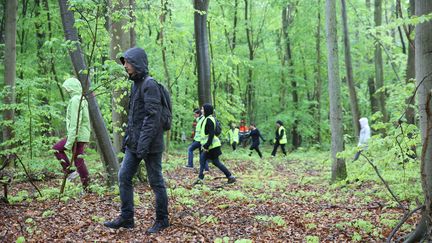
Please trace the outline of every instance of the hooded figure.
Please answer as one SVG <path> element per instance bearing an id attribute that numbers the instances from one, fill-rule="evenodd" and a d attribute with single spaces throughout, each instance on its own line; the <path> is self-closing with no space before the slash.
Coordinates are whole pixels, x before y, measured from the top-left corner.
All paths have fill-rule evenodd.
<path id="1" fill-rule="evenodd" d="M 156 214 L 156 218 L 153 226 L 148 229 L 146 233 L 155 233 L 161 231 L 169 226 L 168 213 L 168 198 L 165 184 L 162 173 L 162 154 L 164 146 L 163 141 L 163 129 L 161 121 L 161 115 L 162 107 L 161 96 L 159 85 L 154 79 L 149 76 L 147 56 L 144 50 L 136 47 L 128 49 L 120 59 L 130 78 L 133 82 L 128 109 L 128 121 L 123 144 L 125 155 L 119 171 L 119 185 L 121 204 L 121 215 L 114 220 L 103 223 L 107 227 L 117 229 L 122 227 L 125 228 L 134 228 L 134 200 L 132 179 L 139 167 L 140 162 L 144 160 L 149 183 L 155 195 Z"/>
<path id="2" fill-rule="evenodd" d="M 63 87 L 71 97 L 67 108 L 66 119 L 67 138 L 62 139 L 52 147 L 55 151 L 55 155 L 62 165 L 64 173 L 68 176 L 68 180 L 72 180 L 79 175 L 84 189 L 87 190 L 89 182 L 90 181 L 88 171 L 84 160 L 81 155 L 84 154 L 85 144 L 89 142 L 90 136 L 90 126 L 88 106 L 87 100 L 82 96 L 82 87 L 80 82 L 75 78 L 69 78 L 63 83 Z M 70 169 L 71 162 L 65 152 L 67 150 L 72 151 L 73 159 L 77 172 Z"/>
<path id="3" fill-rule="evenodd" d="M 75 138 L 77 138 L 77 142 L 89 142 L 90 136 L 90 126 L 88 106 L 87 100 L 83 97 L 80 107 L 80 102 L 82 94 L 82 87 L 80 81 L 75 78 L 68 78 L 62 85 L 65 90 L 70 94 L 71 98 L 68 105 L 67 109 L 66 118 L 66 127 L 68 132 L 67 139 L 65 146 L 66 149 L 70 150 L 75 142 Z M 78 112 L 79 106 L 80 108 L 79 115 L 79 124 L 77 127 Z M 78 127 L 78 136 L 76 130 Z"/>
<path id="4" fill-rule="evenodd" d="M 162 108 L 161 97 L 158 84 L 153 79 L 148 76 L 148 65 L 147 56 L 144 50 L 135 46 L 125 52 L 124 57 L 119 58 L 124 65 L 126 61 L 133 66 L 134 71 L 131 75 L 129 72 L 130 79 L 133 81 L 132 90 L 130 96 L 128 118 L 128 124 L 126 130 L 125 138 L 123 142 L 124 149 L 126 147 L 140 158 L 144 158 L 149 153 L 156 153 L 163 152 L 164 147 L 163 138 L 163 129 L 160 122 Z"/>
<path id="5" fill-rule="evenodd" d="M 361 128 L 359 136 L 359 140 L 358 144 L 359 148 L 361 146 L 365 148 L 367 147 L 368 140 L 370 139 L 371 135 L 371 130 L 368 124 L 368 119 L 364 117 L 359 119 L 360 126 Z"/>

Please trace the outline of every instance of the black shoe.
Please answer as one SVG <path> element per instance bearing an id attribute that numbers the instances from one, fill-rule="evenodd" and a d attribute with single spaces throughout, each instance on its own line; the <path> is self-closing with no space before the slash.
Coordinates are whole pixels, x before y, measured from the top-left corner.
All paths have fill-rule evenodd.
<path id="1" fill-rule="evenodd" d="M 120 216 L 115 219 L 116 220 L 110 221 L 108 221 L 104 223 L 104 226 L 115 229 L 118 229 L 122 227 L 125 228 L 133 228 L 134 226 L 134 220 L 133 218 L 129 219 L 125 219 Z"/>
<path id="2" fill-rule="evenodd" d="M 236 177 L 232 176 L 231 175 L 228 179 L 228 182 L 226 183 L 231 184 L 236 182 Z"/>
<path id="3" fill-rule="evenodd" d="M 157 233 L 170 226 L 168 220 L 168 219 L 164 220 L 156 220 L 151 228 L 147 229 L 146 233 L 149 234 Z"/>

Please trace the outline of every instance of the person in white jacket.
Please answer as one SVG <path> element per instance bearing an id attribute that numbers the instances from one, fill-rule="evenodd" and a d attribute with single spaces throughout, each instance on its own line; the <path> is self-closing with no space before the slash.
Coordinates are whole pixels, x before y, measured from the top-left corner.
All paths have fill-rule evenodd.
<path id="1" fill-rule="evenodd" d="M 368 123 L 368 119 L 364 117 L 363 117 L 359 119 L 360 126 L 361 128 L 359 136 L 358 148 L 358 152 L 355 154 L 353 162 L 354 161 L 356 161 L 359 157 L 362 151 L 367 149 L 368 145 L 368 140 L 370 139 L 371 135 L 371 130 Z"/>

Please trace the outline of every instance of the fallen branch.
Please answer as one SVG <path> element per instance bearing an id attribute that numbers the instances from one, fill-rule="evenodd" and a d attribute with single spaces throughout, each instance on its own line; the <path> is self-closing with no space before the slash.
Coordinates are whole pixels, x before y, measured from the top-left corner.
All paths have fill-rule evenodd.
<path id="1" fill-rule="evenodd" d="M 188 225 L 181 223 L 176 223 L 172 224 L 175 225 L 191 229 L 197 232 L 202 236 L 203 236 L 205 240 L 204 242 L 211 242 L 209 238 L 207 238 L 207 237 L 204 233 L 199 230 L 199 228 L 189 225 Z"/>
<path id="2" fill-rule="evenodd" d="M 22 166 L 25 172 L 25 173 L 29 179 L 29 181 L 32 185 L 37 191 L 42 198 L 42 195 L 38 187 L 34 184 L 32 179 L 23 163 L 19 156 L 15 153 L 14 154 L 14 155 L 18 160 Z"/>
<path id="3" fill-rule="evenodd" d="M 406 214 L 407 210 L 403 205 L 401 202 L 393 192 L 390 188 L 388 184 L 384 179 L 379 172 L 378 168 L 377 168 L 369 158 L 363 154 L 360 155 L 363 156 L 374 169 L 376 173 L 383 183 L 387 189 L 394 199 L 399 205 L 401 209 L 403 209 Z"/>
<path id="4" fill-rule="evenodd" d="M 404 215 L 398 224 L 392 231 L 390 235 L 388 237 L 386 242 L 389 243 L 391 242 L 391 240 L 403 224 L 416 212 L 421 209 L 423 210 L 425 207 L 426 206 L 422 205 L 409 212 L 405 213 Z"/>

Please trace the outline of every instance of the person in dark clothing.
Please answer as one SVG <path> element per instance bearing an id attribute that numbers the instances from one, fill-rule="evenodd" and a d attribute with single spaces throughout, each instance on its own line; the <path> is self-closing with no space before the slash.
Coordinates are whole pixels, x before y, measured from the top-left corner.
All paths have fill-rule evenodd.
<path id="1" fill-rule="evenodd" d="M 201 154 L 199 176 L 197 180 L 194 184 L 202 184 L 204 177 L 204 170 L 207 160 L 212 160 L 213 164 L 223 172 L 228 179 L 228 183 L 233 183 L 237 180 L 232 174 L 219 159 L 219 156 L 222 154 L 221 149 L 221 142 L 219 138 L 215 135 L 216 121 L 212 114 L 213 114 L 213 106 L 209 104 L 204 104 L 203 107 L 204 115 L 204 119 L 201 127 L 200 134 L 201 143 L 203 151 Z"/>
<path id="2" fill-rule="evenodd" d="M 276 154 L 277 150 L 280 144 L 283 154 L 286 156 L 285 144 L 287 143 L 287 137 L 285 127 L 284 129 L 282 121 L 278 120 L 276 123 L 276 127 L 274 143 L 274 148 L 271 155 L 272 155 L 273 158 Z"/>
<path id="3" fill-rule="evenodd" d="M 249 157 L 250 156 L 251 156 L 254 149 L 257 152 L 260 158 L 263 158 L 261 151 L 259 149 L 260 141 L 260 137 L 265 143 L 265 139 L 262 136 L 260 132 L 256 127 L 255 124 L 251 124 L 250 126 L 251 130 L 250 134 L 252 141 L 252 143 L 249 149 L 250 149 Z"/>
<path id="4" fill-rule="evenodd" d="M 129 102 L 128 121 L 123 143 L 125 155 L 118 174 L 121 204 L 121 214 L 115 220 L 103 223 L 107 227 L 117 229 L 121 227 L 126 228 L 134 228 L 134 207 L 132 178 L 136 174 L 140 162 L 144 160 L 149 183 L 155 195 L 156 205 L 156 218 L 153 226 L 147 230 L 147 233 L 155 233 L 161 231 L 169 226 L 168 215 L 168 198 L 165 184 L 162 173 L 162 153 L 164 148 L 163 135 L 163 129 L 161 121 L 161 113 L 162 109 L 161 96 L 158 83 L 149 76 L 147 56 L 144 50 L 136 47 L 128 49 L 120 59 L 129 75 L 129 79 L 133 81 L 132 89 Z"/>

